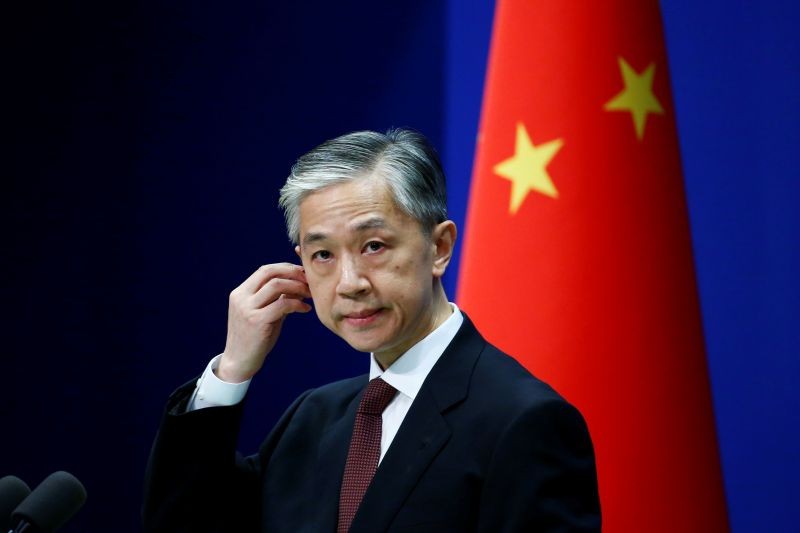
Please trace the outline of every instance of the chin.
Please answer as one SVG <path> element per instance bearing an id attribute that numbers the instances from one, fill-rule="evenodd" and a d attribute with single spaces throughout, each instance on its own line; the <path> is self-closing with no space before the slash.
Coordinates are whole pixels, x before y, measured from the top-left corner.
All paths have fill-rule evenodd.
<path id="1" fill-rule="evenodd" d="M 382 352 L 382 344 L 375 342 L 368 342 L 362 339 L 354 339 L 343 337 L 344 340 L 354 349 L 358 351 L 367 353 L 376 352 Z"/>
<path id="2" fill-rule="evenodd" d="M 340 336 L 344 340 L 355 350 L 368 353 L 373 352 L 377 352 L 379 353 L 387 349 L 387 344 L 386 339 L 362 334 L 355 334 L 351 332 Z"/>

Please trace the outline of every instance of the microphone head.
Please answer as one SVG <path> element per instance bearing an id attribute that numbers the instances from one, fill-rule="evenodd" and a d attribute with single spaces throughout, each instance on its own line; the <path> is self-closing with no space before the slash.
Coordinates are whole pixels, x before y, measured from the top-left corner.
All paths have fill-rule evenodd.
<path id="1" fill-rule="evenodd" d="M 59 528 L 77 512 L 85 502 L 87 495 L 84 487 L 79 480 L 72 475 L 64 471 L 58 471 L 49 476 L 23 501 L 16 508 L 12 514 L 12 524 L 17 524 L 24 520 L 35 526 L 40 530 L 47 533 L 55 531 Z"/>
<path id="2" fill-rule="evenodd" d="M 12 512 L 31 492 L 27 484 L 16 476 L 9 475 L 0 479 L 0 531 L 8 531 L 11 527 L 11 516 Z"/>

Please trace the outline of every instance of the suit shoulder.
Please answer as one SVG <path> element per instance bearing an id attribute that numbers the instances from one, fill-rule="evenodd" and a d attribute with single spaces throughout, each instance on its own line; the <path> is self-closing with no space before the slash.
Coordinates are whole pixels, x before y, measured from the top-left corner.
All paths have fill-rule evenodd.
<path id="1" fill-rule="evenodd" d="M 343 417 L 363 386 L 367 376 L 359 376 L 330 383 L 306 391 L 299 396 L 287 410 L 261 447 L 261 453 L 272 453 L 271 447 L 277 446 L 280 441 L 296 442 L 311 438 L 318 438 L 317 432 Z"/>
<path id="2" fill-rule="evenodd" d="M 343 408 L 353 400 L 366 384 L 369 376 L 365 374 L 326 384 L 316 388 L 312 389 L 306 393 L 303 403 L 304 408 L 312 408 L 316 410 L 327 411 L 341 412 Z"/>
<path id="3" fill-rule="evenodd" d="M 487 343 L 476 364 L 472 379 L 472 386 L 482 395 L 491 394 L 496 407 L 512 411 L 525 410 L 547 404 L 569 404 L 566 400 L 547 383 L 534 375 L 524 367 L 514 358 L 492 345 Z"/>
<path id="4" fill-rule="evenodd" d="M 332 382 L 322 385 L 312 390 L 312 395 L 327 396 L 334 395 L 346 394 L 353 391 L 357 391 L 364 387 L 368 380 L 368 374 L 362 374 L 360 375 Z"/>

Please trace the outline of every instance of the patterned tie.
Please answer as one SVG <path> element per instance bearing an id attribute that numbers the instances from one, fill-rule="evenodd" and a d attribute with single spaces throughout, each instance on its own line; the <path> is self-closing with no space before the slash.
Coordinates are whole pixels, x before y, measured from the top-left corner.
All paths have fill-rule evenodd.
<path id="1" fill-rule="evenodd" d="M 339 512 L 337 533 L 347 533 L 365 493 L 377 469 L 380 454 L 382 423 L 382 412 L 395 395 L 397 390 L 380 378 L 370 381 L 362 398 L 357 411 L 342 483 L 340 493 Z"/>

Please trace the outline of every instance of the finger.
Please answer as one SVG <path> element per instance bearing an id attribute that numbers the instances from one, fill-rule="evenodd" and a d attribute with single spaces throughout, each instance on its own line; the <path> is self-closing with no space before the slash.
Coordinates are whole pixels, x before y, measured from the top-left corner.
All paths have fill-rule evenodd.
<path id="1" fill-rule="evenodd" d="M 273 322 L 281 320 L 291 313 L 306 313 L 312 310 L 312 306 L 300 299 L 286 296 L 282 296 L 261 310 L 265 313 L 264 317 L 267 322 Z"/>
<path id="2" fill-rule="evenodd" d="M 263 265 L 260 267 L 239 286 L 240 290 L 247 294 L 254 294 L 269 280 L 276 277 L 291 279 L 304 282 L 306 281 L 304 270 L 302 266 L 290 263 L 275 263 L 273 264 Z"/>
<path id="3" fill-rule="evenodd" d="M 300 298 L 310 298 L 311 294 L 308 285 L 304 282 L 291 279 L 277 278 L 273 278 L 264 284 L 253 296 L 250 300 L 250 305 L 254 308 L 261 308 L 271 303 L 276 300 L 282 295 L 289 295 Z"/>

